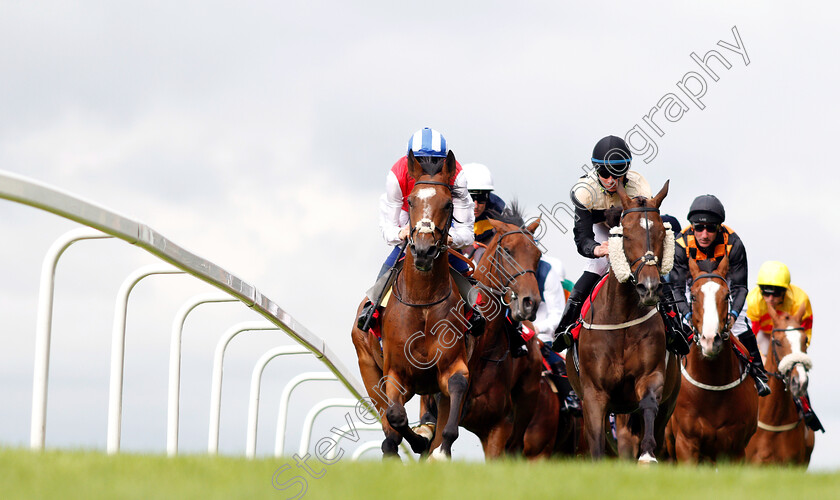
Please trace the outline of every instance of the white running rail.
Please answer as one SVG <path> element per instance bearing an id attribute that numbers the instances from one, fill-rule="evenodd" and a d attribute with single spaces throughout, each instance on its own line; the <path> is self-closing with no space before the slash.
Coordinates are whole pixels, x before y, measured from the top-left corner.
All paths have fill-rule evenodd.
<path id="1" fill-rule="evenodd" d="M 322 339 L 312 333 L 252 285 L 244 281 L 215 264 L 192 253 L 169 240 L 150 227 L 103 207 L 38 181 L 10 172 L 0 171 L 0 198 L 40 209 L 100 231 L 103 235 L 86 229 L 79 229 L 80 239 L 116 237 L 138 247 L 179 269 L 210 284 L 232 298 L 243 303 L 265 318 L 311 352 L 327 367 L 355 398 L 363 401 L 364 387 L 343 365 Z M 47 392 L 50 335 L 49 328 L 52 312 L 52 296 L 39 303 L 30 445 L 34 449 L 43 449 L 46 427 Z M 178 432 L 177 408 L 179 388 L 170 379 L 167 448 L 169 454 L 177 454 Z M 180 371 L 180 335 L 173 335 L 169 372 Z M 51 250 L 58 256 L 70 245 L 71 241 L 63 244 L 56 243 Z M 42 281 L 55 274 L 54 264 L 47 270 L 46 263 L 42 273 Z"/>

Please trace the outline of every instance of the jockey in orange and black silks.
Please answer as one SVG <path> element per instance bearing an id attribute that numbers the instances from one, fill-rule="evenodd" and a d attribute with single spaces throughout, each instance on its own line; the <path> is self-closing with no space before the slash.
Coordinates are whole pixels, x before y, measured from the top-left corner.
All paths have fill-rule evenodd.
<path id="1" fill-rule="evenodd" d="M 760 396 L 764 396 L 770 393 L 766 375 L 756 341 L 755 335 L 749 326 L 746 311 L 746 301 L 748 290 L 747 275 L 748 267 L 746 250 L 740 237 L 729 227 L 723 224 L 725 220 L 725 209 L 719 199 L 712 194 L 698 196 L 692 203 L 687 217 L 691 225 L 683 230 L 676 239 L 677 248 L 675 253 L 674 266 L 668 278 L 674 291 L 674 297 L 682 317 L 686 322 L 690 313 L 690 305 L 685 301 L 686 291 L 691 285 L 691 276 L 689 270 L 689 260 L 694 260 L 703 272 L 712 272 L 724 257 L 728 255 L 729 266 L 726 278 L 730 291 L 730 319 L 731 331 L 749 351 L 752 358 L 751 372 Z"/>

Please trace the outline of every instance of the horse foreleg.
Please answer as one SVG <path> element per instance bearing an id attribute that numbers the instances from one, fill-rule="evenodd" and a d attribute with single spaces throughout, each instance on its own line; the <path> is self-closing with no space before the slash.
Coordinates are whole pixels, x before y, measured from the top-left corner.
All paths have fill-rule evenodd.
<path id="1" fill-rule="evenodd" d="M 606 398 L 605 394 L 597 392 L 594 388 L 585 388 L 583 394 L 582 408 L 584 419 L 584 429 L 587 442 L 591 456 L 595 460 L 603 458 L 605 452 L 606 442 L 606 437 L 604 433 L 604 422 L 606 414 Z"/>
<path id="2" fill-rule="evenodd" d="M 442 440 L 440 446 L 433 451 L 430 458 L 433 459 L 442 459 L 451 457 L 451 447 L 454 441 L 458 438 L 459 432 L 458 428 L 460 419 L 460 416 L 469 386 L 466 366 L 462 364 L 462 369 L 455 372 L 448 377 L 446 386 L 448 394 L 443 395 L 449 399 L 449 404 L 447 420 L 442 432 Z"/>
<path id="3" fill-rule="evenodd" d="M 383 445 L 383 453 L 387 444 L 395 449 L 404 437 L 412 449 L 416 453 L 421 454 L 428 450 L 430 440 L 414 432 L 410 427 L 404 403 L 414 395 L 412 393 L 399 391 L 394 385 L 389 385 L 387 392 L 388 397 L 391 403 L 386 412 L 386 418 L 390 426 L 394 431 L 390 436 L 386 432 L 386 439 Z"/>
<path id="4" fill-rule="evenodd" d="M 659 407 L 659 402 L 654 389 L 649 389 L 643 398 L 639 401 L 639 409 L 641 410 L 643 423 L 643 432 L 640 450 L 639 462 L 644 463 L 656 462 L 655 453 L 656 446 L 655 429 L 655 422 Z"/>
<path id="5" fill-rule="evenodd" d="M 642 432 L 640 418 L 638 414 L 615 414 L 616 422 L 616 430 L 617 452 L 620 459 L 634 460 L 639 456 L 640 435 Z"/>

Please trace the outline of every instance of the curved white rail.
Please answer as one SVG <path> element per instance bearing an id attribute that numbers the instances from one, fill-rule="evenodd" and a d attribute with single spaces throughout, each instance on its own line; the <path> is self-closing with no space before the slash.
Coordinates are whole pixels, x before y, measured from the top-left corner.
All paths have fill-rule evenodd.
<path id="1" fill-rule="evenodd" d="M 285 435 L 287 423 L 289 403 L 292 391 L 300 384 L 307 381 L 332 381 L 337 380 L 334 374 L 327 372 L 304 372 L 291 379 L 286 385 L 281 393 L 276 430 L 275 450 L 274 457 L 281 457 L 285 446 Z"/>
<path id="2" fill-rule="evenodd" d="M 228 345 L 235 336 L 246 331 L 254 331 L 277 330 L 276 326 L 270 323 L 249 321 L 237 324 L 229 328 L 219 340 L 215 350 L 212 377 L 210 411 L 210 421 L 208 437 L 208 453 L 214 455 L 218 453 L 221 403 L 224 357 Z M 308 350 L 302 351 L 308 353 Z"/>
<path id="3" fill-rule="evenodd" d="M 120 447 L 123 392 L 125 338 L 128 302 L 129 296 L 134 287 L 143 279 L 151 275 L 170 274 L 184 274 L 184 272 L 167 264 L 152 264 L 136 270 L 127 277 L 122 284 L 117 296 L 112 334 L 111 369 L 109 393 L 109 405 L 107 439 L 106 449 L 108 454 L 118 453 Z"/>
<path id="4" fill-rule="evenodd" d="M 352 376 L 322 339 L 312 333 L 253 286 L 215 264 L 200 257 L 179 246 L 144 224 L 137 222 L 108 209 L 38 181 L 10 172 L 0 171 L 0 198 L 37 208 L 90 227 L 134 245 L 213 286 L 250 307 L 308 349 L 327 366 L 355 398 L 363 398 L 364 389 L 360 382 Z M 38 387 L 46 387 L 49 361 L 49 334 L 45 339 L 39 335 L 36 341 L 35 382 L 31 434 L 31 446 L 43 450 L 46 420 L 46 389 L 40 395 Z M 177 414 L 173 417 L 173 406 L 177 407 L 177 386 L 173 392 L 170 382 L 170 404 L 167 441 L 169 453 L 177 453 Z M 170 356 L 170 369 L 176 363 L 180 366 L 180 358 Z M 175 340 L 173 335 L 173 352 Z"/>
<path id="5" fill-rule="evenodd" d="M 30 448 L 43 451 L 45 443 L 46 423 L 47 393 L 52 322 L 55 271 L 59 258 L 68 247 L 78 241 L 88 239 L 102 239 L 112 237 L 97 230 L 88 228 L 78 228 L 62 235 L 49 249 L 42 263 L 36 324 L 36 337 L 33 384 Z M 0 183 L 0 192 L 5 184 Z"/>

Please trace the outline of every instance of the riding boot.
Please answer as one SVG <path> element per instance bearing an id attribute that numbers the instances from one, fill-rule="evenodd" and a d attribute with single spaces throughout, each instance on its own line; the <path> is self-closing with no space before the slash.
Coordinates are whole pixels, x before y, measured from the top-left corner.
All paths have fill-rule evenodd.
<path id="1" fill-rule="evenodd" d="M 527 355 L 529 352 L 525 341 L 522 337 L 521 332 L 521 323 L 517 322 L 509 323 L 509 318 L 505 318 L 506 324 L 506 331 L 508 339 L 510 353 L 513 358 L 518 358 Z"/>
<path id="2" fill-rule="evenodd" d="M 810 403 L 809 395 L 806 393 L 805 395 L 799 398 L 794 398 L 795 401 L 801 412 L 806 425 L 811 429 L 815 431 L 821 431 L 824 433 L 825 431 L 819 419 L 814 412 Z"/>
<path id="3" fill-rule="evenodd" d="M 357 323 L 357 328 L 364 331 L 365 330 L 364 326 L 369 323 L 369 317 L 371 317 L 376 309 L 371 301 L 366 301 L 366 302 L 358 318 Z"/>
<path id="4" fill-rule="evenodd" d="M 758 395 L 762 397 L 769 395 L 771 390 L 768 384 L 768 377 L 763 365 L 762 359 L 758 348 L 756 338 L 753 332 L 748 330 L 737 337 L 747 349 L 752 359 L 750 366 L 750 373 L 754 379 Z"/>
<path id="5" fill-rule="evenodd" d="M 555 332 L 556 336 L 553 342 L 552 349 L 556 352 L 561 352 L 571 346 L 574 340 L 571 330 L 579 319 L 582 306 L 586 298 L 600 279 L 600 276 L 596 273 L 585 271 L 581 277 L 576 283 L 567 300 L 565 308 L 559 324 Z"/>
<path id="6" fill-rule="evenodd" d="M 666 329 L 666 348 L 673 353 L 683 356 L 687 355 L 690 349 L 690 345 L 688 339 L 691 333 L 681 319 L 680 312 L 673 294 L 672 285 L 668 282 L 662 281 L 660 288 L 660 293 L 661 297 L 658 305 L 658 309 L 664 322 Z"/>
<path id="7" fill-rule="evenodd" d="M 472 312 L 472 316 L 470 317 L 468 330 L 470 334 L 475 337 L 479 337 L 485 332 L 486 320 L 480 312 L 478 306 L 477 302 L 479 294 L 475 285 L 479 282 L 470 276 L 464 275 L 450 267 L 450 273 L 456 284 L 459 293 L 463 301 Z"/>
<path id="8" fill-rule="evenodd" d="M 561 411 L 565 411 L 578 416 L 582 416 L 581 402 L 568 380 L 565 361 L 559 356 L 556 357 L 560 360 L 550 364 L 552 371 L 557 377 L 555 384 L 557 387 L 564 405 Z"/>

